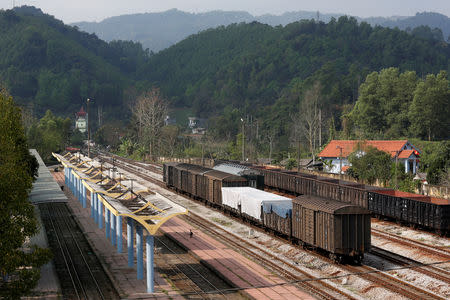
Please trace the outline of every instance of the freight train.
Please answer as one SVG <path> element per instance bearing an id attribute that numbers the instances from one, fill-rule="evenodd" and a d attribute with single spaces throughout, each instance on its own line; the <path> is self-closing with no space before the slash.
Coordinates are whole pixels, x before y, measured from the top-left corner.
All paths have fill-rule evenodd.
<path id="1" fill-rule="evenodd" d="M 321 197 L 306 195 L 291 199 L 262 191 L 251 187 L 251 180 L 242 176 L 195 165 L 182 163 L 166 163 L 163 167 L 163 180 L 167 186 L 208 204 L 245 219 L 255 224 L 285 237 L 295 243 L 308 247 L 318 248 L 327 253 L 333 259 L 337 261 L 350 260 L 360 262 L 365 252 L 369 251 L 371 238 L 370 229 L 370 212 L 362 207 L 348 203 L 344 203 Z"/>
<path id="2" fill-rule="evenodd" d="M 349 203 L 363 207 L 367 209 L 375 216 L 381 218 L 388 218 L 402 224 L 430 229 L 442 235 L 447 235 L 450 231 L 450 200 L 397 191 L 395 190 L 371 186 L 308 174 L 255 166 L 251 168 L 259 170 L 264 177 L 264 185 L 269 188 L 278 190 L 295 195 L 310 195 L 329 198 L 338 201 Z"/>

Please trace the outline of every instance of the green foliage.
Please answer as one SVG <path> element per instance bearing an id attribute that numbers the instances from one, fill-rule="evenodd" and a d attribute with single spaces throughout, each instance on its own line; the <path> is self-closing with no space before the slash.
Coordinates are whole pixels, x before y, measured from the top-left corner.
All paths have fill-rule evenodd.
<path id="1" fill-rule="evenodd" d="M 285 167 L 286 167 L 287 170 L 291 170 L 295 167 L 297 167 L 297 160 L 293 158 L 289 158 L 287 162 Z"/>
<path id="2" fill-rule="evenodd" d="M 29 144 L 33 148 L 37 149 L 44 161 L 48 161 L 52 159 L 52 152 L 62 152 L 68 144 L 71 137 L 71 119 L 65 118 L 57 117 L 48 109 L 43 118 L 42 118 L 36 123 L 32 125 L 27 134 Z M 72 137 L 72 141 L 77 142 L 77 138 L 80 138 L 79 134 Z"/>
<path id="3" fill-rule="evenodd" d="M 353 110 L 346 116 L 351 120 L 351 124 L 356 127 L 356 131 L 360 132 L 360 138 L 396 138 L 405 137 L 411 134 L 416 137 L 432 139 L 446 138 L 450 129 L 450 123 L 447 118 L 450 113 L 450 90 L 446 72 L 442 71 L 436 76 L 431 74 L 424 80 L 418 79 L 415 72 L 407 71 L 401 74 L 398 68 L 390 68 L 369 74 L 360 88 L 360 95 Z"/>
<path id="4" fill-rule="evenodd" d="M 148 55 L 138 43 L 117 41 L 109 44 L 99 39 L 95 35 L 78 31 L 77 28 L 65 25 L 61 22 L 33 7 L 21 7 L 14 10 L 0 11 L 0 76 L 5 82 L 9 90 L 19 103 L 25 103 L 34 102 L 36 113 L 43 114 L 47 108 L 61 114 L 77 109 L 83 100 L 89 97 L 95 99 L 96 103 L 111 106 L 121 105 L 123 90 L 130 82 L 127 78 L 134 78 L 136 70 L 148 59 Z"/>
<path id="5" fill-rule="evenodd" d="M 240 131 L 239 118 L 250 113 L 269 128 L 276 128 L 278 140 L 276 145 L 286 151 L 290 143 L 279 142 L 288 139 L 290 131 L 290 114 L 298 110 L 299 98 L 314 82 L 320 82 L 323 87 L 321 108 L 326 116 L 334 116 L 338 121 L 347 104 L 356 101 L 361 80 L 369 74 L 369 70 L 378 70 L 393 66 L 397 68 L 384 70 L 381 75 L 371 74 L 365 88 L 365 105 L 361 105 L 360 110 L 370 121 L 364 124 L 363 118 L 355 117 L 362 129 L 367 130 L 367 135 L 392 137 L 407 136 L 410 123 L 408 112 L 417 79 L 415 74 L 436 73 L 443 69 L 447 69 L 450 56 L 450 46 L 437 41 L 418 38 L 403 31 L 378 27 L 373 28 L 366 23 L 358 24 L 354 18 L 343 17 L 326 24 L 314 21 L 302 21 L 283 26 L 273 27 L 255 22 L 248 24 L 238 24 L 207 30 L 192 36 L 150 58 L 149 62 L 139 71 L 141 76 L 159 84 L 174 106 L 194 108 L 195 114 L 210 118 L 210 126 L 216 138 L 233 137 Z M 344 136 L 350 138 L 354 136 L 352 119 L 348 118 L 335 125 L 336 130 L 344 130 Z"/>
<path id="6" fill-rule="evenodd" d="M 29 292 L 36 284 L 40 275 L 39 267 L 47 262 L 50 257 L 50 252 L 40 248 L 32 246 L 29 252 L 24 252 L 23 245 L 28 238 L 36 234 L 38 230 L 37 221 L 34 214 L 34 208 L 28 200 L 28 196 L 32 186 L 33 176 L 37 175 L 37 160 L 29 154 L 24 132 L 21 122 L 20 110 L 14 104 L 12 98 L 1 92 L 0 97 L 0 225 L 0 298 L 19 298 Z"/>
<path id="7" fill-rule="evenodd" d="M 391 158 L 389 154 L 383 151 L 381 151 L 373 147 L 369 146 L 355 151 L 349 157 L 349 161 L 352 165 L 349 169 L 347 173 L 353 177 L 357 179 L 363 180 L 369 184 L 373 184 L 377 180 L 386 183 L 391 177 Z"/>
<path id="8" fill-rule="evenodd" d="M 447 72 L 442 71 L 436 76 L 431 74 L 426 77 L 425 81 L 421 81 L 417 86 L 414 93 L 414 98 L 409 110 L 409 117 L 411 121 L 411 131 L 416 137 L 427 138 L 429 141 L 437 139 L 448 138 L 450 130 L 450 123 L 449 119 L 450 111 L 450 82 L 447 78 Z"/>
<path id="9" fill-rule="evenodd" d="M 449 173 L 450 165 L 450 141 L 441 141 L 443 142 L 428 143 L 423 147 L 420 162 L 420 169 L 427 172 L 427 181 L 431 184 L 435 185 L 448 183 L 450 179 Z"/>

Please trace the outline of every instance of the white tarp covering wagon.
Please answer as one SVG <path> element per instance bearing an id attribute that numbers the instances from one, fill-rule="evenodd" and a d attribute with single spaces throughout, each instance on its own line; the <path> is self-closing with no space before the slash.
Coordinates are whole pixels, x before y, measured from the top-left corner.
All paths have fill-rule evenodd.
<path id="1" fill-rule="evenodd" d="M 266 207 L 272 204 L 275 206 L 282 205 L 286 207 L 289 206 L 292 208 L 292 200 L 282 196 L 249 187 L 222 187 L 222 204 L 227 207 L 232 209 L 232 210 L 249 216 L 259 221 L 262 221 L 262 206 Z"/>

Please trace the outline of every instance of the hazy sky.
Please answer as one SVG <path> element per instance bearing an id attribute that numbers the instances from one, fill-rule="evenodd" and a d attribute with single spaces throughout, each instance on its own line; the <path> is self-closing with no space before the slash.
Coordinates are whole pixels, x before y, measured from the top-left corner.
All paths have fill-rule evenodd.
<path id="1" fill-rule="evenodd" d="M 417 12 L 429 11 L 438 12 L 450 17 L 450 0 L 307 0 L 199 0 L 67 0 L 0 0 L 0 8 L 5 9 L 12 8 L 14 1 L 16 6 L 31 5 L 41 8 L 44 12 L 52 15 L 66 23 L 81 21 L 100 21 L 108 17 L 125 14 L 164 11 L 172 8 L 192 12 L 204 12 L 214 10 L 240 10 L 247 11 L 254 15 L 259 15 L 267 13 L 278 14 L 288 11 L 304 10 L 309 11 L 319 11 L 325 13 L 343 13 L 362 17 L 375 16 L 386 16 L 399 15 L 408 16 L 413 15 Z"/>

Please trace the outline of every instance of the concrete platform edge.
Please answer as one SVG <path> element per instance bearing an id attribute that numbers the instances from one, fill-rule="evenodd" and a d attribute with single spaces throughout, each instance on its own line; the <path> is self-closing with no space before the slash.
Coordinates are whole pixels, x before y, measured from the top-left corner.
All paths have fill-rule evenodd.
<path id="1" fill-rule="evenodd" d="M 127 298 L 128 295 L 120 288 L 120 286 L 112 274 L 109 270 L 104 259 L 100 256 L 99 256 L 97 252 L 94 244 L 91 240 L 87 232 L 84 227 L 78 219 L 69 204 L 67 206 L 74 217 L 74 219 L 78 226 L 81 230 L 93 252 L 99 260 L 102 267 L 104 271 L 110 279 L 116 290 L 119 294 L 120 298 Z"/>
<path id="2" fill-rule="evenodd" d="M 161 231 L 164 232 L 164 235 L 190 254 L 191 255 L 196 258 L 199 262 L 210 270 L 220 278 L 225 281 L 225 282 L 231 286 L 235 286 L 234 283 L 225 276 L 211 265 L 196 254 L 169 234 L 165 232 L 163 228 L 161 228 Z M 247 299 L 257 300 L 257 299 L 253 297 L 244 290 L 239 290 L 238 292 L 244 297 L 249 298 Z"/>

